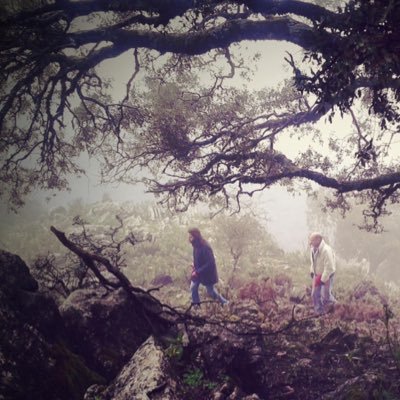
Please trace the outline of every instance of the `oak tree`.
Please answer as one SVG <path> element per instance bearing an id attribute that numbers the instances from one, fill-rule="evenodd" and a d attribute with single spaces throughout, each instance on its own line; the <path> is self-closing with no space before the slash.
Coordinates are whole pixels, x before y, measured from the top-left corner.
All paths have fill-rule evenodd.
<path id="1" fill-rule="evenodd" d="M 393 0 L 364 0 L 307 2 L 294 0 L 129 0 L 31 0 L 18 2 L 4 1 L 1 6 L 0 67 L 0 109 L 1 195 L 15 206 L 21 205 L 26 194 L 35 188 L 64 189 L 68 187 L 68 176 L 82 174 L 79 158 L 83 151 L 101 159 L 103 179 L 137 181 L 139 168 L 146 168 L 148 189 L 163 196 L 168 204 L 178 209 L 211 195 L 222 196 L 226 203 L 278 183 L 290 185 L 294 181 L 313 183 L 332 189 L 336 196 L 330 206 L 346 208 L 348 196 L 357 196 L 366 206 L 366 215 L 374 220 L 386 211 L 386 203 L 399 201 L 400 174 L 394 148 L 399 130 L 400 4 Z M 276 88 L 256 92 L 229 84 L 230 78 L 251 72 L 254 62 L 241 50 L 247 42 L 275 41 L 292 43 L 302 50 L 302 56 L 287 53 L 286 62 L 293 71 L 293 79 Z M 119 60 L 129 52 L 131 73 L 122 96 L 112 94 L 113 85 L 102 75 L 102 66 L 111 59 Z M 336 137 L 326 128 L 322 131 L 317 123 L 323 119 L 333 120 L 338 113 L 352 117 L 354 129 L 343 137 Z M 293 157 L 285 151 L 284 142 L 290 134 L 294 141 L 309 141 L 311 145 Z M 316 144 L 317 140 L 325 146 L 325 152 Z"/>

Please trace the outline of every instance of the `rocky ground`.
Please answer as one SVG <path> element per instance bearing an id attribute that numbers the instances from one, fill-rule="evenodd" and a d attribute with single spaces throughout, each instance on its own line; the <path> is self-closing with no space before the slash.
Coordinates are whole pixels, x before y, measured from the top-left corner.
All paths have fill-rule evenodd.
<path id="1" fill-rule="evenodd" d="M 308 294 L 294 293 L 289 280 L 282 276 L 261 281 L 250 281 L 237 287 L 231 294 L 228 307 L 205 301 L 199 309 L 186 309 L 177 307 L 170 292 L 178 290 L 172 285 L 157 292 L 157 296 L 176 311 L 164 307 L 164 312 L 170 311 L 171 328 L 154 334 L 130 299 L 120 290 L 77 290 L 59 307 L 50 299 L 42 295 L 24 262 L 18 256 L 0 252 L 0 400 L 36 399 L 57 400 L 119 400 L 138 399 L 179 400 L 334 399 L 400 399 L 400 354 L 398 302 L 389 302 L 371 281 L 365 281 L 343 296 L 341 302 L 328 314 L 317 317 L 313 315 Z"/>
<path id="2" fill-rule="evenodd" d="M 255 302 L 249 301 L 231 307 L 229 311 L 224 310 L 214 316 L 216 322 L 219 317 L 226 322 L 222 325 L 209 324 L 190 329 L 181 354 L 175 358 L 176 375 L 181 377 L 177 386 L 180 390 L 178 398 L 191 399 L 229 399 L 242 398 L 237 393 L 257 395 L 261 399 L 371 399 L 400 398 L 400 369 L 398 354 L 392 354 L 385 339 L 376 340 L 369 336 L 341 328 L 335 312 L 327 316 L 315 318 L 311 317 L 285 321 L 275 329 L 263 326 L 263 316 Z M 209 311 L 204 311 L 205 318 L 210 319 Z"/>

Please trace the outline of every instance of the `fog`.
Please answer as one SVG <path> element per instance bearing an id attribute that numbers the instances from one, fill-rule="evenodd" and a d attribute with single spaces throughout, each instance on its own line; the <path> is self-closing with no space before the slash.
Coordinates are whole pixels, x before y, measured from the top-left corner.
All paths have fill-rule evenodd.
<path id="1" fill-rule="evenodd" d="M 302 194 L 300 189 L 296 195 L 288 193 L 284 187 L 274 186 L 253 197 L 253 199 L 246 203 L 265 224 L 268 230 L 276 239 L 281 248 L 287 251 L 305 251 L 307 247 L 307 239 L 310 228 L 307 223 L 307 216 L 306 195 Z M 56 207 L 67 205 L 79 198 L 86 204 L 94 203 L 101 200 L 105 195 L 117 202 L 131 201 L 135 203 L 140 203 L 146 201 L 152 202 L 157 200 L 150 194 L 146 193 L 146 189 L 143 185 L 107 184 L 101 182 L 98 162 L 83 155 L 80 159 L 80 166 L 87 172 L 83 177 L 70 176 L 70 190 L 61 192 L 37 191 L 27 196 L 25 205 L 21 211 L 28 214 L 34 202 L 40 201 L 49 210 Z M 282 42 L 252 43 L 242 43 L 240 50 L 243 53 L 254 54 L 258 52 L 260 56 L 253 78 L 249 81 L 244 81 L 238 77 L 233 79 L 231 84 L 237 86 L 244 86 L 256 90 L 266 87 L 277 87 L 283 80 L 292 77 L 292 71 L 284 60 L 287 50 L 293 55 L 295 59 L 300 59 L 302 51 L 294 45 Z M 115 99 L 119 99 L 125 95 L 127 81 L 132 71 L 132 54 L 125 53 L 116 59 L 104 61 L 100 67 L 102 75 L 112 81 L 112 93 Z M 315 125 L 326 134 L 345 138 L 346 134 L 352 129 L 350 120 L 336 116 L 331 124 L 324 118 Z M 308 146 L 318 146 L 318 143 L 311 143 L 304 139 L 295 143 L 290 135 L 286 133 L 277 144 L 277 149 L 283 148 L 288 156 L 293 156 Z M 328 234 L 326 226 L 320 226 L 314 224 L 312 228 Z M 3 204 L 2 209 L 4 214 L 7 205 Z M 4 226 L 4 217 L 0 223 Z M 7 218 L 7 224 L 12 220 Z M 330 238 L 332 242 L 336 238 Z"/>
<path id="2" fill-rule="evenodd" d="M 145 192 L 146 188 L 142 185 L 108 184 L 101 183 L 98 162 L 83 155 L 80 159 L 80 166 L 86 170 L 86 175 L 79 178 L 73 176 L 69 177 L 70 191 L 61 192 L 37 191 L 28 196 L 25 200 L 24 213 L 28 213 L 33 201 L 38 201 L 50 209 L 59 206 L 67 205 L 76 199 L 80 199 L 87 204 L 99 201 L 106 195 L 116 202 L 134 201 L 132 202 L 155 201 L 153 196 Z M 287 251 L 300 250 L 305 248 L 308 233 L 306 221 L 305 206 L 305 197 L 301 195 L 295 197 L 287 193 L 285 189 L 275 186 L 255 198 L 249 206 L 257 208 L 257 212 L 265 222 L 270 233 L 274 235 L 282 248 Z M 259 52 L 260 58 L 253 77 L 250 81 L 244 81 L 238 77 L 233 79 L 229 84 L 237 86 L 244 86 L 256 90 L 266 87 L 275 87 L 284 80 L 292 76 L 291 69 L 284 60 L 288 50 L 296 57 L 301 55 L 301 49 L 294 45 L 280 42 L 254 43 L 248 42 L 241 45 L 240 52 L 250 55 Z M 100 67 L 101 72 L 105 79 L 111 79 L 113 97 L 120 100 L 125 94 L 127 81 L 132 71 L 132 65 L 133 59 L 131 54 L 126 53 L 116 59 L 104 61 Z M 288 142 L 283 144 L 287 148 L 290 144 L 290 138 Z M 296 151 L 296 147 L 291 150 Z M 3 204 L 3 213 L 5 208 Z"/>
<path id="3" fill-rule="evenodd" d="M 250 209 L 262 221 L 269 233 L 273 235 L 281 248 L 286 251 L 305 250 L 307 245 L 308 228 L 306 218 L 306 197 L 300 194 L 294 195 L 287 193 L 285 188 L 273 187 L 259 194 L 253 199 L 245 201 L 244 209 Z M 152 194 L 146 192 L 146 188 L 142 185 L 112 184 L 100 184 L 95 171 L 89 170 L 86 176 L 79 179 L 71 179 L 71 191 L 59 193 L 42 191 L 34 193 L 27 198 L 26 205 L 19 212 L 29 216 L 31 212 L 35 213 L 36 209 L 31 207 L 35 202 L 39 202 L 49 211 L 60 206 L 66 206 L 76 200 L 81 199 L 86 205 L 101 201 L 105 196 L 115 202 L 121 203 L 125 202 L 140 203 L 147 202 L 156 204 L 157 200 Z M 14 214 L 8 211 L 3 203 L 1 214 L 10 216 Z M 10 224 L 10 219 L 1 218 L 0 225 L 5 228 L 4 223 Z M 192 206 L 191 211 L 195 210 L 197 206 Z"/>

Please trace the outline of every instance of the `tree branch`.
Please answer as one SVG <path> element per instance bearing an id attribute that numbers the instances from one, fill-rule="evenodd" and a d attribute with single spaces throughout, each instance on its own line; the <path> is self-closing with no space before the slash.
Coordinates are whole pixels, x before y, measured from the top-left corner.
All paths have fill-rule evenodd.
<path id="1" fill-rule="evenodd" d="M 98 262 L 112 270 L 108 271 L 110 272 L 114 271 L 112 267 L 107 259 L 101 256 L 94 254 L 89 253 L 86 251 L 80 248 L 68 239 L 64 233 L 51 226 L 50 229 L 61 243 L 80 258 L 84 261 L 85 265 L 90 269 L 99 280 L 101 284 L 114 288 L 118 288 L 122 285 L 119 283 L 113 282 L 109 280 L 104 277 L 96 266 L 95 262 Z"/>
<path id="2" fill-rule="evenodd" d="M 156 312 L 145 305 L 134 292 L 139 293 L 153 300 L 158 305 L 162 307 L 161 303 L 144 290 L 134 287 L 123 273 L 113 266 L 107 258 L 99 255 L 87 252 L 68 239 L 64 233 L 51 226 L 50 229 L 65 247 L 74 253 L 91 269 L 102 284 L 114 288 L 122 287 L 125 291 L 129 298 L 136 306 L 138 311 L 147 322 L 149 326 L 155 334 L 159 333 L 160 329 L 165 329 L 165 327 L 170 326 L 171 322 L 163 318 L 160 312 Z M 106 267 L 107 271 L 116 277 L 118 283 L 112 282 L 106 279 L 101 273 L 95 264 L 96 262 L 101 264 Z"/>

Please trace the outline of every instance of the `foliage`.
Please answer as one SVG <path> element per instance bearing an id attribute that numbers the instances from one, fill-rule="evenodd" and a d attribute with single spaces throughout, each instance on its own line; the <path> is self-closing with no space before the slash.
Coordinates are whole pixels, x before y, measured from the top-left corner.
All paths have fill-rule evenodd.
<path id="1" fill-rule="evenodd" d="M 179 334 L 175 339 L 171 340 L 169 340 L 169 344 L 165 351 L 165 354 L 170 358 L 174 360 L 175 362 L 181 360 L 183 353 L 183 335 Z"/>
<path id="2" fill-rule="evenodd" d="M 298 298 L 294 299 L 294 295 L 299 293 L 292 275 L 280 273 L 265 277 L 264 281 L 246 280 L 242 288 L 234 290 L 229 311 L 208 305 L 197 313 L 198 318 L 204 318 L 205 324 L 185 331 L 189 337 L 189 343 L 183 346 L 183 356 L 177 369 L 182 372 L 183 378 L 180 390 L 183 398 L 211 398 L 221 393 L 237 393 L 234 384 L 245 390 L 247 394 L 254 392 L 261 395 L 261 388 L 266 388 L 278 399 L 287 398 L 289 393 L 298 398 L 318 398 L 322 396 L 339 399 L 352 398 L 396 398 L 399 388 L 396 361 L 387 344 L 384 317 L 384 304 L 391 303 L 397 314 L 400 305 L 397 297 L 384 294 L 376 281 L 365 282 L 359 275 L 344 278 L 335 287 L 338 301 L 333 312 L 321 317 L 314 317 L 309 297 L 310 292 L 305 289 Z M 247 364 L 258 367 L 249 369 L 260 372 L 259 382 L 255 383 L 255 376 L 248 386 Z M 211 370 L 216 386 L 208 391 L 204 384 Z M 396 315 L 391 315 L 391 334 L 399 328 L 399 320 Z M 226 386 L 215 371 L 230 378 Z M 394 336 L 390 343 L 395 344 Z"/>
<path id="3" fill-rule="evenodd" d="M 202 385 L 203 377 L 203 373 L 199 369 L 195 369 L 187 372 L 183 375 L 183 378 L 184 384 L 191 388 L 196 388 Z"/>
<path id="4" fill-rule="evenodd" d="M 386 340 L 391 354 L 395 363 L 395 364 L 400 376 L 400 342 L 398 334 L 396 330 L 391 330 L 391 321 L 394 317 L 394 313 L 386 303 L 384 306 L 384 312 L 383 321 L 385 326 L 386 332 Z"/>
<path id="5" fill-rule="evenodd" d="M 34 261 L 31 267 L 31 272 L 33 276 L 40 284 L 40 288 L 42 292 L 48 292 L 55 298 L 65 299 L 71 293 L 75 290 L 83 288 L 93 287 L 95 283 L 94 276 L 84 263 L 76 257 L 67 253 L 66 255 L 55 257 L 52 253 L 45 256 L 38 256 Z"/>
<path id="6" fill-rule="evenodd" d="M 381 116 L 381 124 L 384 129 L 393 122 L 400 123 L 398 104 L 400 97 L 400 89 L 398 85 L 400 63 L 398 43 L 400 36 L 398 21 L 400 14 L 400 6 L 398 2 L 381 0 L 375 1 L 353 0 L 347 3 L 343 9 L 339 8 L 339 12 L 344 16 L 340 20 L 335 14 L 315 23 L 317 32 L 316 38 L 318 51 L 306 51 L 305 60 L 312 60 L 317 66 L 317 71 L 307 77 L 303 76 L 297 77 L 296 83 L 300 90 L 315 94 L 323 109 L 330 109 L 332 104 L 336 104 L 339 110 L 343 113 L 347 112 L 357 97 L 363 97 L 364 102 L 369 105 L 369 113 L 375 113 Z M 326 34 L 326 26 L 331 26 L 331 36 Z M 369 90 L 364 92 L 360 89 L 367 86 Z M 368 162 L 369 158 L 363 159 Z"/>
<path id="7" fill-rule="evenodd" d="M 259 260 L 276 256 L 281 255 L 281 251 L 270 234 L 266 230 L 258 218 L 247 213 L 243 213 L 240 215 L 236 214 L 232 215 L 221 215 L 215 218 L 213 223 L 215 227 L 215 241 L 218 248 L 224 248 L 228 250 L 230 258 L 226 263 L 232 268 L 232 274 L 234 274 L 238 268 L 252 269 L 254 264 L 256 264 Z M 226 259 L 228 255 L 222 258 Z"/>
<path id="8" fill-rule="evenodd" d="M 250 282 L 243 287 L 239 292 L 239 299 L 252 299 L 260 306 L 266 307 L 270 307 L 271 303 L 276 305 L 276 301 L 277 295 L 276 291 L 275 291 L 272 283 L 268 280 L 264 280 L 264 282 Z"/>
<path id="9" fill-rule="evenodd" d="M 390 321 L 390 335 L 398 330 L 400 305 L 398 295 L 382 292 L 383 285 L 375 279 L 367 281 L 350 265 L 338 271 L 335 287 L 335 294 L 339 302 L 332 313 L 318 318 L 313 315 L 309 295 L 311 281 L 308 274 L 308 259 L 298 254 L 291 255 L 289 264 L 272 243 L 267 241 L 269 252 L 274 258 L 264 258 L 260 260 L 261 267 L 256 278 L 250 275 L 255 270 L 239 267 L 241 287 L 231 285 L 230 304 L 228 308 L 213 304 L 207 304 L 194 315 L 188 311 L 183 315 L 194 325 L 185 325 L 187 337 L 184 341 L 182 332 L 166 343 L 166 352 L 181 381 L 177 391 L 184 399 L 208 398 L 223 388 L 233 391 L 232 384 L 242 385 L 238 371 L 245 372 L 234 363 L 222 363 L 226 359 L 232 361 L 232 352 L 224 353 L 225 345 L 232 345 L 232 350 L 238 347 L 243 360 L 258 366 L 251 371 L 257 371 L 261 359 L 265 368 L 263 385 L 280 398 L 287 398 L 286 387 L 294 388 L 296 395 L 301 398 L 315 398 L 334 390 L 351 377 L 359 377 L 371 371 L 377 376 L 374 386 L 376 398 L 398 391 L 398 372 L 393 367 L 397 361 L 397 338 L 394 334 L 387 342 L 386 337 Z M 140 228 L 144 237 L 152 231 L 152 241 L 143 244 L 157 244 L 156 249 L 146 248 L 146 255 L 155 255 L 164 248 L 163 240 L 168 241 L 167 249 L 177 237 L 175 232 L 182 232 L 182 248 L 190 246 L 186 239 L 188 227 L 195 223 L 200 228 L 217 252 L 230 251 L 220 234 L 226 232 L 226 226 L 240 230 L 235 224 L 230 225 L 224 220 L 221 231 L 201 214 L 192 214 L 186 221 L 182 215 L 171 215 L 167 218 L 164 212 L 147 205 L 135 208 L 124 205 L 124 225 L 111 217 L 121 211 L 120 207 L 111 203 L 87 206 L 86 218 L 91 222 L 82 226 L 82 221 L 78 220 L 71 233 L 93 252 L 97 250 L 112 259 L 125 271 L 129 268 L 129 257 L 117 258 L 118 244 L 135 227 Z M 108 232 L 114 235 L 115 241 L 103 235 L 104 230 L 99 228 L 100 216 L 111 223 Z M 167 298 L 171 306 L 178 306 L 178 301 L 167 292 L 159 295 Z M 147 273 L 140 263 L 134 272 L 138 277 Z M 102 245 L 110 243 L 114 255 L 105 253 Z M 183 292 L 180 281 L 175 280 L 173 290 Z M 384 311 L 383 304 L 389 304 L 393 314 Z M 193 338 L 195 332 L 205 334 L 195 342 Z M 254 340 L 256 345 L 247 348 L 248 341 Z M 217 373 L 210 372 L 215 365 L 219 368 Z M 271 261 L 278 263 L 274 267 L 268 266 Z M 83 229 L 84 237 L 78 238 Z M 141 242 L 132 248 L 140 248 Z M 268 233 L 261 235 L 268 238 Z M 214 351 L 209 350 L 214 345 Z"/>
<path id="10" fill-rule="evenodd" d="M 49 232 L 50 225 L 66 232 L 72 240 L 94 254 L 109 258 L 132 282 L 143 287 L 160 286 L 154 281 L 157 277 L 166 276 L 175 283 L 174 287 L 187 288 L 192 260 L 192 249 L 188 241 L 188 229 L 193 226 L 199 227 L 205 238 L 210 242 L 217 260 L 219 276 L 225 287 L 234 277 L 251 275 L 256 276 L 265 272 L 265 260 L 271 260 L 272 265 L 283 253 L 268 232 L 266 226 L 250 214 L 236 215 L 221 214 L 213 218 L 205 211 L 201 211 L 184 214 L 173 214 L 151 203 L 141 204 L 102 202 L 91 204 L 84 204 L 80 201 L 76 201 L 67 208 L 58 208 L 38 213 L 38 219 L 26 220 L 17 216 L 13 225 L 8 225 L 3 237 L 3 245 L 7 250 L 19 254 L 29 262 L 33 274 L 40 283 L 42 289 L 51 292 L 57 297 L 66 297 L 75 289 L 92 286 L 94 275 L 76 256 L 66 252 Z M 181 296 L 181 290 L 174 292 L 171 296 Z M 240 257 L 235 261 L 231 254 L 240 254 Z M 80 216 L 76 217 L 76 211 Z"/>
<path id="11" fill-rule="evenodd" d="M 182 388 L 182 392 L 185 398 L 192 399 L 194 400 L 202 396 L 206 396 L 211 391 L 218 385 L 217 382 L 209 380 L 204 376 L 204 372 L 200 369 L 196 367 L 190 368 L 185 372 L 183 374 L 183 380 L 182 380 L 184 387 Z"/>
<path id="12" fill-rule="evenodd" d="M 400 233 L 398 221 L 400 214 L 400 209 L 397 205 L 393 206 L 391 214 L 384 217 L 381 221 L 385 228 L 381 232 L 382 226 L 376 226 L 380 234 L 358 229 L 364 223 L 360 216 L 362 206 L 357 204 L 351 203 L 349 209 L 344 216 L 337 212 L 326 210 L 324 212 L 320 210 L 320 203 L 323 196 L 327 196 L 326 192 L 320 191 L 316 199 L 308 199 L 308 223 L 312 230 L 322 230 L 324 235 L 331 241 L 340 259 L 339 264 L 340 267 L 345 267 L 347 263 L 343 260 L 351 260 L 351 268 L 355 268 L 362 274 L 375 273 L 384 281 L 397 283 L 400 282 L 400 274 L 397 267 L 400 254 Z"/>
<path id="13" fill-rule="evenodd" d="M 306 181 L 333 189 L 338 197 L 334 207 L 340 207 L 350 195 L 356 196 L 369 208 L 372 220 L 378 219 L 388 202 L 399 202 L 400 181 L 392 135 L 398 130 L 399 70 L 399 4 L 394 0 L 365 1 L 353 0 L 338 9 L 333 1 L 315 2 L 288 1 L 270 2 L 203 0 L 191 3 L 184 0 L 89 2 L 55 1 L 3 2 L 1 6 L 0 74 L 0 151 L 3 156 L 0 166 L 1 195 L 14 208 L 21 206 L 27 193 L 38 188 L 66 190 L 70 176 L 83 175 L 79 159 L 83 152 L 101 160 L 103 180 L 138 182 L 138 169 L 145 168 L 149 174 L 145 180 L 150 190 L 161 195 L 169 206 L 181 210 L 198 201 L 217 195 L 225 206 L 257 191 L 278 183 L 291 187 L 294 180 Z M 246 55 L 242 45 L 247 41 L 287 41 L 305 51 L 305 59 L 286 58 L 294 71 L 293 81 L 282 82 L 281 87 L 255 92 L 236 87 L 229 80 L 239 75 L 248 80 L 259 57 Z M 323 134 L 314 123 L 338 109 L 349 116 L 360 115 L 366 120 L 376 116 L 382 129 L 375 137 L 359 123 L 348 139 Z M 122 92 L 118 93 L 105 72 L 108 60 L 115 60 L 115 65 L 129 65 Z M 290 154 L 286 139 L 303 144 L 297 155 Z M 324 156 L 327 147 L 333 155 Z M 320 139 L 325 151 L 316 144 Z"/>

